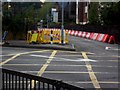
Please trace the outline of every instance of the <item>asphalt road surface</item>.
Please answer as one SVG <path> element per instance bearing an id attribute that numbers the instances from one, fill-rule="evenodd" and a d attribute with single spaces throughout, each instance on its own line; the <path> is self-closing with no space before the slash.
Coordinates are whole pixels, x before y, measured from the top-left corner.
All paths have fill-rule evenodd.
<path id="1" fill-rule="evenodd" d="M 70 36 L 70 43 L 71 43 L 75 46 L 76 50 L 77 51 L 71 51 L 53 50 L 33 49 L 21 48 L 3 47 L 2 50 L 2 55 L 0 55 L 1 58 L 2 56 L 2 62 L 0 62 L 0 65 L 2 65 L 2 67 L 18 71 L 44 77 L 60 80 L 77 86 L 86 88 L 88 90 L 98 90 L 94 88 L 99 88 L 103 90 L 118 90 L 120 82 L 119 81 L 119 72 L 118 74 L 119 68 L 119 60 L 120 56 L 118 54 L 119 49 L 117 44 L 109 44 L 90 40 L 77 37 Z"/>

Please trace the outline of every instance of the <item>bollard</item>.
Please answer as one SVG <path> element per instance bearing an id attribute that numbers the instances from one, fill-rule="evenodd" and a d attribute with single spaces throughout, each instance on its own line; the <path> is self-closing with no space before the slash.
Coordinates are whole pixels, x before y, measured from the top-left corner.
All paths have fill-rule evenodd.
<path id="1" fill-rule="evenodd" d="M 51 32 L 50 39 L 51 39 L 50 43 L 53 44 L 53 30 L 51 30 Z"/>

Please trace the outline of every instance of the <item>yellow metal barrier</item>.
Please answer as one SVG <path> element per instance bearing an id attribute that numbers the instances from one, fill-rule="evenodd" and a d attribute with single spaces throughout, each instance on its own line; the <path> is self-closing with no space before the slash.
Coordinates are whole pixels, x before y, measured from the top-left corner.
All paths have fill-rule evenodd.
<path id="1" fill-rule="evenodd" d="M 51 32 L 50 34 L 51 31 L 46 29 L 42 31 L 42 39 L 43 39 L 41 43 L 50 43 L 50 36 Z"/>
<path id="2" fill-rule="evenodd" d="M 28 31 L 27 36 L 27 43 L 31 43 L 30 42 L 32 36 L 32 32 L 30 31 Z"/>
<path id="3" fill-rule="evenodd" d="M 61 43 L 61 30 L 59 29 L 42 29 L 38 31 L 34 31 L 32 34 L 32 31 L 29 31 L 27 34 L 27 42 L 30 43 L 34 42 L 37 43 L 52 43 L 50 44 L 55 43 Z M 64 30 L 64 44 L 67 44 L 69 42 L 68 39 L 69 35 L 67 30 Z"/>
<path id="4" fill-rule="evenodd" d="M 67 30 L 65 32 L 65 43 L 68 43 L 69 42 L 69 38 L 68 40 L 69 37 L 69 34 Z"/>

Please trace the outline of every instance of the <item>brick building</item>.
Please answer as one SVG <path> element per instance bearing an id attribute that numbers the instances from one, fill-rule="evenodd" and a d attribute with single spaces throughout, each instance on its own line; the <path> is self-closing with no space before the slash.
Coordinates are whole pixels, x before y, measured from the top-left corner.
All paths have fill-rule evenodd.
<path id="1" fill-rule="evenodd" d="M 65 8 L 64 17 L 65 21 L 67 22 L 71 21 L 69 22 L 75 22 L 77 24 L 83 24 L 83 25 L 88 23 L 88 2 L 77 2 L 79 3 L 75 2 L 68 2 Z M 59 21 L 61 21 L 61 8 L 58 4 L 57 9 L 59 13 Z"/>

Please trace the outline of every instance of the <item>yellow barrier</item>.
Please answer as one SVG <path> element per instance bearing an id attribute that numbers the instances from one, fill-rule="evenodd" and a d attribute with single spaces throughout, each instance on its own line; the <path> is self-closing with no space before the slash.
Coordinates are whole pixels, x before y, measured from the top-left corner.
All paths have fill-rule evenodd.
<path id="1" fill-rule="evenodd" d="M 46 29 L 42 31 L 42 39 L 43 39 L 41 43 L 50 43 L 50 35 L 51 33 L 49 32 L 51 31 Z"/>
<path id="2" fill-rule="evenodd" d="M 27 43 L 31 43 L 30 42 L 32 36 L 32 32 L 30 31 L 28 31 L 27 36 Z"/>
<path id="3" fill-rule="evenodd" d="M 30 43 L 34 42 L 37 43 L 52 43 L 50 44 L 55 43 L 61 43 L 61 30 L 59 29 L 42 29 L 38 31 L 36 31 L 32 34 L 30 31 L 27 33 L 27 42 Z M 68 31 L 64 30 L 64 44 L 68 43 L 69 42 L 68 39 L 68 35 L 69 37 Z"/>
<path id="4" fill-rule="evenodd" d="M 38 33 L 36 33 L 32 34 L 32 36 L 30 42 L 30 43 L 34 42 L 32 43 L 37 43 L 38 37 Z"/>
<path id="5" fill-rule="evenodd" d="M 68 43 L 69 41 L 68 37 L 69 39 L 69 35 L 68 31 L 65 31 L 65 36 L 66 34 L 65 39 L 65 43 Z"/>

